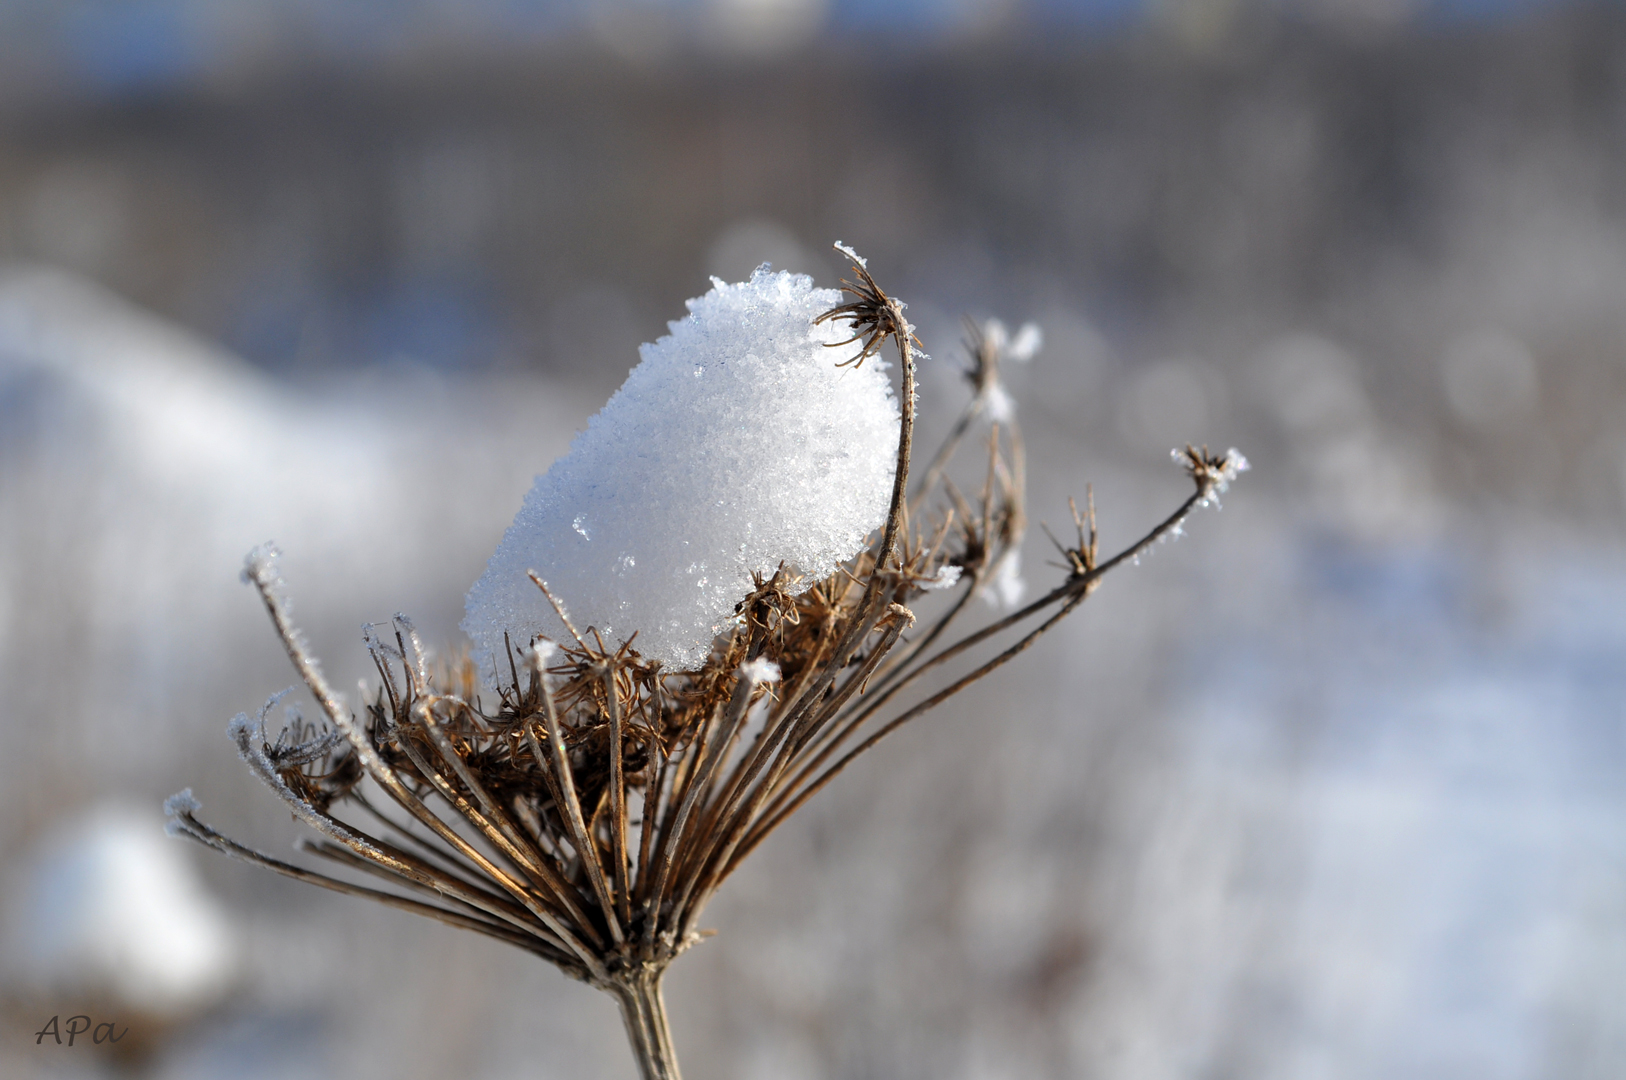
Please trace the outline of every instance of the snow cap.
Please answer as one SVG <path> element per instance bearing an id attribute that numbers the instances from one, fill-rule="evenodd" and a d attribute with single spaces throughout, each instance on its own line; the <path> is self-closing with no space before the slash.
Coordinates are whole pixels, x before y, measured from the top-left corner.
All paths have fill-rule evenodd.
<path id="1" fill-rule="evenodd" d="M 486 679 L 503 670 L 504 631 L 518 649 L 539 633 L 568 644 L 570 633 L 526 572 L 535 570 L 581 633 L 594 626 L 611 647 L 637 633 L 634 649 L 674 670 L 701 667 L 717 634 L 734 624 L 735 606 L 753 588 L 752 573 L 771 576 L 782 563 L 808 586 L 860 552 L 868 536 L 883 523 L 891 492 L 900 420 L 886 365 L 873 356 L 859 365 L 837 366 L 858 354 L 857 344 L 828 348 L 851 335 L 845 323 L 813 320 L 842 301 L 839 292 L 814 288 L 809 276 L 770 271 L 765 264 L 746 283 L 726 284 L 719 279 L 659 341 L 640 347 L 641 361 L 564 457 L 537 479 L 483 575 L 468 593 L 464 629 L 474 641 L 476 662 Z"/>

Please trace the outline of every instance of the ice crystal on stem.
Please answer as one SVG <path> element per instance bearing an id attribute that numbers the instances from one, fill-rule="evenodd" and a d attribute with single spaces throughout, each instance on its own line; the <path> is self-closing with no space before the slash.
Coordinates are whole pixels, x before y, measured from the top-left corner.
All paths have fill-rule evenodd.
<path id="1" fill-rule="evenodd" d="M 389 883 L 385 890 L 295 865 L 242 846 L 209 828 L 190 796 L 170 800 L 171 829 L 216 850 L 337 891 L 365 897 L 519 946 L 616 997 L 645 1080 L 673 1080 L 679 1073 L 660 988 L 666 966 L 699 939 L 698 917 L 724 880 L 793 813 L 881 740 L 1017 656 L 1094 592 L 1103 576 L 1169 534 L 1247 467 L 1241 455 L 1186 451 L 1194 492 L 1164 521 L 1111 559 L 1100 559 L 1093 500 L 1075 518 L 1077 546 L 1061 544 L 1063 579 L 1038 599 L 956 640 L 948 633 L 985 589 L 1017 604 L 1016 555 L 1025 530 L 1023 445 L 1013 414 L 989 415 L 999 359 L 1038 348 L 1038 333 L 972 328 L 973 398 L 922 476 L 911 478 L 917 346 L 903 310 L 851 250 L 847 303 L 800 278 L 761 271 L 744 285 L 719 285 L 655 346 L 565 459 L 541 479 L 470 598 L 468 626 L 481 660 L 433 667 L 406 618 L 363 632 L 381 682 L 354 712 L 331 689 L 290 620 L 270 549 L 254 552 L 245 570 L 324 721 L 312 726 L 295 716 L 273 741 L 264 710 L 230 729 L 247 766 L 319 835 L 306 852 Z M 978 418 L 990 419 L 980 490 L 946 479 L 964 436 Z M 893 398 L 877 355 L 889 342 L 899 358 L 900 392 Z M 1003 651 L 969 664 L 969 650 L 999 637 Z M 921 677 L 942 667 L 951 677 L 923 690 Z"/>

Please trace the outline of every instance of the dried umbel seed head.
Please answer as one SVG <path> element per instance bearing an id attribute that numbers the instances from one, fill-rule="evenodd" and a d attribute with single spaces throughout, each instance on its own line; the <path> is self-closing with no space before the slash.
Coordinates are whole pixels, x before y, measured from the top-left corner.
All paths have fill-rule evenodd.
<path id="1" fill-rule="evenodd" d="M 185 793 L 168 803 L 174 833 L 305 881 L 407 910 L 522 947 L 617 997 L 644 1078 L 676 1080 L 677 1068 L 659 985 L 666 966 L 699 938 L 697 919 L 718 886 L 788 817 L 879 741 L 1019 655 L 1091 594 L 1105 574 L 1171 534 L 1247 466 L 1241 455 L 1190 450 L 1181 458 L 1196 489 L 1167 519 L 1113 558 L 1100 561 L 1093 509 L 1075 516 L 1077 547 L 1064 547 L 1061 581 L 1037 600 L 953 641 L 949 635 L 978 592 L 1008 577 L 1022 533 L 1023 446 L 1012 416 L 990 427 L 980 492 L 948 483 L 945 471 L 972 423 L 987 418 L 986 380 L 920 481 L 910 488 L 915 344 L 897 301 L 885 296 L 855 256 L 858 300 L 821 312 L 809 309 L 811 285 L 760 274 L 749 287 L 796 294 L 794 320 L 775 304 L 744 318 L 778 326 L 761 350 L 819 351 L 825 392 L 869 395 L 868 424 L 892 420 L 890 462 L 862 461 L 863 484 L 888 490 L 868 541 L 825 573 L 796 573 L 787 563 L 739 565 L 714 639 L 710 622 L 687 625 L 688 645 L 670 654 L 646 645 L 668 616 L 653 607 L 648 623 L 585 624 L 572 616 L 595 608 L 539 573 L 525 574 L 547 633 L 471 596 L 491 662 L 484 690 L 465 665 L 436 673 L 406 619 L 365 635 L 380 681 L 353 712 L 330 688 L 288 618 L 271 551 L 256 552 L 245 569 L 324 719 L 313 726 L 294 713 L 274 740 L 266 725 L 271 707 L 234 721 L 230 731 L 250 769 L 320 836 L 307 852 L 391 883 L 387 891 L 300 867 L 238 845 L 200 821 L 198 802 Z M 881 378 L 881 365 L 859 363 L 889 338 L 899 351 L 901 417 L 877 406 L 892 399 L 859 381 Z M 661 416 L 634 410 L 643 422 L 618 436 L 676 455 L 709 453 L 667 438 Z M 683 494 L 645 488 L 624 529 L 660 521 L 661 504 Z M 863 348 L 848 360 L 822 352 L 829 323 L 847 323 Z M 806 463 L 759 460 L 750 476 L 777 476 Z M 999 637 L 1004 649 L 974 666 L 963 663 L 970 650 Z M 604 536 L 585 521 L 566 525 L 587 545 Z M 923 675 L 959 671 L 932 693 L 920 691 Z M 742 407 L 737 424 L 771 425 L 776 419 Z M 677 476 L 703 473 L 713 463 L 679 460 Z M 814 451 L 795 441 L 772 452 L 789 458 Z M 682 350 L 683 324 L 676 324 L 666 350 Z M 702 325 L 713 309 L 702 300 L 690 318 Z M 615 453 L 634 460 L 644 451 L 624 444 Z M 761 363 L 736 349 L 728 363 Z M 583 576 L 584 595 L 601 584 Z"/>

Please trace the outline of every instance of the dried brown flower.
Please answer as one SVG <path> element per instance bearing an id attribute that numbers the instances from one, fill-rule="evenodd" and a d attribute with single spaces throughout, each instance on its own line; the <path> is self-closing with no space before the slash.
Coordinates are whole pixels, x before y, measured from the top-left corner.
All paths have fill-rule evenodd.
<path id="1" fill-rule="evenodd" d="M 856 299 L 822 316 L 850 322 L 867 358 L 891 338 L 901 358 L 903 414 L 894 491 L 882 537 L 838 574 L 798 591 L 780 570 L 739 601 L 739 627 L 717 639 L 705 664 L 693 671 L 666 671 L 638 654 L 635 636 L 612 646 L 568 623 L 571 641 L 509 642 L 506 675 L 494 701 L 483 699 L 467 662 L 432 670 L 411 623 L 398 615 L 387 635 L 365 634 L 380 682 L 355 713 L 332 691 L 288 618 L 271 550 L 251 554 L 246 571 L 325 722 L 321 728 L 296 720 L 274 740 L 266 726 L 270 703 L 255 720 L 241 714 L 229 729 L 247 765 L 318 835 L 304 850 L 389 883 L 388 891 L 299 867 L 239 845 L 201 822 L 189 791 L 167 803 L 173 831 L 225 853 L 337 891 L 370 898 L 519 946 L 617 997 L 643 1077 L 670 1080 L 679 1076 L 660 987 L 667 965 L 701 938 L 697 919 L 722 882 L 790 815 L 881 739 L 1014 658 L 1085 599 L 1103 575 L 1173 530 L 1246 466 L 1235 452 L 1219 458 L 1188 448 L 1182 457 L 1197 491 L 1134 546 L 1101 563 L 1091 499 L 1087 516 L 1073 509 L 1078 546 L 1063 547 L 1065 579 L 1043 597 L 944 647 L 938 643 L 1014 552 L 1023 530 L 1021 438 L 1014 422 L 992 428 L 983 490 L 970 500 L 946 480 L 946 467 L 975 413 L 964 415 L 915 492 L 907 495 L 914 410 L 915 342 L 901 310 L 854 256 Z M 970 648 L 1049 612 L 1002 651 L 921 700 L 899 701 L 925 673 L 962 657 Z M 953 590 L 916 636 L 913 604 Z M 933 498 L 944 500 L 933 516 L 920 510 Z"/>

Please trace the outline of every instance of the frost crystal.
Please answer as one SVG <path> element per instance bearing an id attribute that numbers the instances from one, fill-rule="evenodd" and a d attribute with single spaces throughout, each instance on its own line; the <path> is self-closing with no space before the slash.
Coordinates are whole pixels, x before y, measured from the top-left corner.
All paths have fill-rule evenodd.
<path id="1" fill-rule="evenodd" d="M 990 606 L 1012 609 L 1017 605 L 1026 591 L 1026 584 L 1020 575 L 1020 552 L 1012 551 L 1009 556 L 997 565 L 990 581 L 980 589 L 979 593 Z"/>
<path id="2" fill-rule="evenodd" d="M 988 418 L 994 422 L 1003 424 L 1011 422 L 1015 415 L 1015 402 L 1001 384 L 995 382 L 990 384 L 985 394 L 985 406 Z"/>
<path id="3" fill-rule="evenodd" d="M 1227 490 L 1230 482 L 1234 481 L 1240 473 L 1251 470 L 1251 463 L 1234 447 L 1229 449 L 1223 459 L 1220 471 L 1223 483 L 1219 490 Z"/>
<path id="4" fill-rule="evenodd" d="M 532 647 L 521 654 L 537 674 L 545 676 L 549 665 L 554 662 L 554 658 L 559 651 L 558 647 L 551 641 L 539 640 Z"/>
<path id="5" fill-rule="evenodd" d="M 956 565 L 944 564 L 938 568 L 937 572 L 930 578 L 922 579 L 916 582 L 917 586 L 923 590 L 928 591 L 946 590 L 957 584 L 962 575 L 962 568 Z"/>
<path id="6" fill-rule="evenodd" d="M 1004 360 L 1024 363 L 1032 359 L 1042 347 L 1043 337 L 1041 329 L 1037 324 L 1030 322 L 1024 324 L 1012 338 L 1004 323 L 996 318 L 987 320 L 983 328 L 983 335 Z"/>
<path id="7" fill-rule="evenodd" d="M 1005 351 L 1004 358 L 1016 362 L 1026 362 L 1032 359 L 1042 347 L 1043 339 L 1041 329 L 1037 324 L 1030 322 L 1023 325 Z"/>
<path id="8" fill-rule="evenodd" d="M 475 660 L 487 677 L 501 669 L 505 630 L 516 649 L 539 633 L 567 642 L 569 633 L 526 571 L 536 571 L 584 635 L 592 625 L 611 646 L 637 632 L 636 650 L 673 668 L 692 669 L 703 663 L 714 637 L 733 622 L 735 605 L 752 589 L 752 574 L 772 575 L 782 562 L 810 585 L 856 554 L 884 518 L 894 471 L 899 421 L 898 408 L 882 363 L 840 367 L 858 348 L 826 349 L 852 334 L 847 325 L 812 320 L 841 301 L 839 292 L 815 289 L 808 277 L 760 268 L 746 284 L 715 282 L 712 291 L 688 304 L 690 316 L 669 325 L 670 334 L 640 349 L 641 361 L 564 457 L 538 478 L 480 580 L 470 589 L 463 627 L 475 643 Z"/>
<path id="9" fill-rule="evenodd" d="M 780 666 L 763 655 L 741 664 L 738 669 L 739 678 L 755 684 L 780 681 L 782 675 Z"/>
<path id="10" fill-rule="evenodd" d="M 850 246 L 838 240 L 833 246 L 855 264 L 861 267 L 867 267 L 867 259 L 861 256 Z"/>

